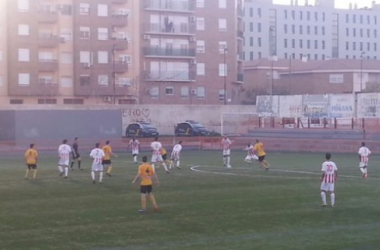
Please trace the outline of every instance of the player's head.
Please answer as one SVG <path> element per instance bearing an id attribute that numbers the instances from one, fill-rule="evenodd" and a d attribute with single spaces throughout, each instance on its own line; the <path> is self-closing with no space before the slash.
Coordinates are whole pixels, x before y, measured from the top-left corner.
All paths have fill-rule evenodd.
<path id="1" fill-rule="evenodd" d="M 106 145 L 109 145 L 110 143 L 110 141 L 106 141 Z"/>
<path id="2" fill-rule="evenodd" d="M 77 142 L 79 138 L 77 137 L 76 136 L 74 140 Z"/>
<path id="3" fill-rule="evenodd" d="M 95 146 L 97 148 L 99 148 L 100 144 L 101 143 L 96 143 Z"/>
<path id="4" fill-rule="evenodd" d="M 148 157 L 147 156 L 143 156 L 142 158 L 142 162 L 146 163 L 148 159 Z"/>
<path id="5" fill-rule="evenodd" d="M 30 144 L 30 148 L 34 148 L 34 144 L 32 144 L 34 143 Z"/>
<path id="6" fill-rule="evenodd" d="M 325 156 L 326 160 L 330 160 L 331 158 L 331 154 L 330 153 L 326 153 Z"/>
<path id="7" fill-rule="evenodd" d="M 182 144 L 182 141 L 179 141 L 178 144 Z"/>
<path id="8" fill-rule="evenodd" d="M 63 144 L 66 144 L 67 143 L 67 139 L 64 139 L 63 142 Z"/>
<path id="9" fill-rule="evenodd" d="M 256 142 L 259 143 L 260 142 L 259 139 L 256 139 Z"/>
<path id="10" fill-rule="evenodd" d="M 365 146 L 365 142 L 361 142 L 361 146 Z"/>
<path id="11" fill-rule="evenodd" d="M 132 141 L 135 141 L 137 139 L 134 137 L 133 136 Z"/>
<path id="12" fill-rule="evenodd" d="M 158 137 L 156 137 L 155 136 L 154 141 L 158 141 Z"/>
<path id="13" fill-rule="evenodd" d="M 252 145 L 249 143 L 248 142 L 247 147 L 250 147 Z"/>

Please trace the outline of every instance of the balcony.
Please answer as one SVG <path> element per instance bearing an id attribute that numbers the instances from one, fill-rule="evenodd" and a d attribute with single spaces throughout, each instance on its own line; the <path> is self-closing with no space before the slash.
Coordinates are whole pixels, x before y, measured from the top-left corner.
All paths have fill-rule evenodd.
<path id="1" fill-rule="evenodd" d="M 240 30 L 238 30 L 237 33 L 237 37 L 243 39 L 244 37 L 244 31 Z"/>
<path id="2" fill-rule="evenodd" d="M 196 75 L 194 71 L 186 70 L 181 71 L 179 70 L 160 70 L 162 71 L 156 70 L 150 70 L 152 71 L 148 71 L 144 72 L 145 80 L 148 81 L 154 81 L 175 82 L 188 82 L 195 81 L 195 75 Z"/>
<path id="3" fill-rule="evenodd" d="M 41 23 L 45 23 L 52 24 L 57 22 L 58 20 L 58 13 L 54 11 L 39 10 L 37 14 L 38 16 L 38 22 Z"/>
<path id="4" fill-rule="evenodd" d="M 170 12 L 194 12 L 195 10 L 195 1 L 193 0 L 184 1 L 172 0 L 163 0 L 159 1 L 155 0 L 145 0 L 144 5 L 144 9 L 147 10 L 156 10 Z"/>
<path id="5" fill-rule="evenodd" d="M 60 43 L 64 43 L 64 39 L 60 37 L 56 36 L 52 34 L 46 33 L 42 33 L 40 34 L 39 35 L 39 39 L 38 43 L 40 47 L 48 47 L 50 48 L 58 46 Z"/>
<path id="6" fill-rule="evenodd" d="M 162 57 L 181 58 L 191 58 L 195 57 L 195 50 L 193 49 L 181 49 L 167 48 L 149 47 L 145 47 L 144 50 L 144 55 L 147 57 Z"/>
<path id="7" fill-rule="evenodd" d="M 126 13 L 114 13 L 112 16 L 112 26 L 117 27 L 124 27 L 128 25 L 128 16 L 130 16 Z"/>
<path id="8" fill-rule="evenodd" d="M 128 71 L 128 64 L 124 62 L 115 62 L 114 66 L 113 64 L 114 73 L 124 73 Z"/>
<path id="9" fill-rule="evenodd" d="M 46 72 L 57 71 L 58 69 L 58 64 L 57 60 L 53 59 L 39 59 L 39 71 L 42 72 Z"/>
<path id="10" fill-rule="evenodd" d="M 165 24 L 154 23 L 150 23 L 145 25 L 145 29 L 146 33 L 156 34 L 171 35 L 194 35 L 196 30 L 195 24 L 183 23 L 175 24 L 171 22 L 168 22 L 165 26 Z"/>
<path id="11" fill-rule="evenodd" d="M 128 43 L 127 39 L 125 39 L 115 38 L 113 44 L 114 42 L 113 49 L 114 50 L 127 50 L 128 48 Z"/>
<path id="12" fill-rule="evenodd" d="M 241 18 L 244 17 L 244 8 L 243 10 L 242 6 L 238 5 L 237 10 L 237 16 Z"/>

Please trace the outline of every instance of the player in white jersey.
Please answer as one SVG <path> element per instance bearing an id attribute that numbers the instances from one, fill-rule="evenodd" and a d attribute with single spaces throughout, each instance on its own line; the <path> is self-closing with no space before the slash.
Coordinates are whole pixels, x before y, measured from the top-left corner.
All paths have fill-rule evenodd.
<path id="1" fill-rule="evenodd" d="M 227 168 L 231 168 L 230 161 L 230 152 L 231 144 L 232 144 L 230 140 L 227 136 L 224 136 L 221 142 L 221 145 L 223 149 L 223 160 L 224 166 L 227 166 Z"/>
<path id="2" fill-rule="evenodd" d="M 71 151 L 72 153 L 71 147 L 67 144 L 67 140 L 65 139 L 58 149 L 59 160 L 58 164 L 58 168 L 60 172 L 60 176 L 62 176 L 64 173 L 66 180 L 68 175 L 68 171 L 70 156 Z"/>
<path id="3" fill-rule="evenodd" d="M 170 169 L 171 169 L 175 161 L 177 169 L 180 169 L 180 153 L 182 149 L 182 141 L 179 141 L 178 144 L 175 145 L 172 150 L 171 157 L 171 162 L 169 168 Z"/>
<path id="4" fill-rule="evenodd" d="M 360 169 L 363 174 L 363 178 L 367 178 L 368 176 L 367 170 L 368 164 L 369 156 L 371 153 L 371 151 L 365 146 L 365 142 L 362 142 L 358 152 L 359 158 L 359 167 Z"/>
<path id="5" fill-rule="evenodd" d="M 137 163 L 137 157 L 139 153 L 140 145 L 139 141 L 134 138 L 132 138 L 129 143 L 129 146 L 132 152 L 134 163 Z"/>
<path id="6" fill-rule="evenodd" d="M 163 160 L 161 153 L 162 144 L 159 142 L 158 141 L 158 137 L 155 137 L 154 141 L 151 143 L 152 155 L 151 161 L 153 169 L 155 169 L 155 164 L 158 163 L 163 165 L 165 169 L 166 172 L 169 173 L 169 171 L 166 164 Z"/>
<path id="7" fill-rule="evenodd" d="M 259 159 L 257 155 L 256 155 L 254 150 L 254 146 L 250 144 L 249 143 L 245 149 L 247 151 L 247 155 L 245 159 L 245 162 L 249 163 L 250 166 L 252 162 L 252 160 L 257 160 Z"/>
<path id="8" fill-rule="evenodd" d="M 95 143 L 95 148 L 91 150 L 90 157 L 93 159 L 91 176 L 94 184 L 96 183 L 95 178 L 96 172 L 99 172 L 99 183 L 102 183 L 103 175 L 103 166 L 102 161 L 105 155 L 104 151 L 98 147 L 101 145 L 99 143 Z"/>
<path id="9" fill-rule="evenodd" d="M 322 166 L 321 193 L 322 203 L 323 201 L 322 207 L 324 207 L 327 205 L 326 198 L 326 193 L 329 192 L 330 194 L 331 202 L 331 206 L 334 207 L 335 201 L 334 185 L 336 181 L 338 174 L 337 170 L 338 170 L 336 165 L 333 161 L 329 160 L 331 159 L 331 155 L 330 153 L 326 153 L 325 157 L 326 159 Z"/>

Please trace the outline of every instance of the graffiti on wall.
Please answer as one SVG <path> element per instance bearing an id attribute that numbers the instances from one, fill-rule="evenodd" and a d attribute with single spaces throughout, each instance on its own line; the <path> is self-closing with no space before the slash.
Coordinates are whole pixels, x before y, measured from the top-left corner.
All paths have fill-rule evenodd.
<path id="1" fill-rule="evenodd" d="M 344 95 L 330 95 L 329 116 L 332 118 L 350 118 L 354 116 L 355 108 L 355 99 L 353 95 L 351 94 L 348 94 Z"/>
<path id="2" fill-rule="evenodd" d="M 304 117 L 317 118 L 321 118 L 328 117 L 328 113 L 329 97 L 328 95 L 304 95 L 303 98 L 303 115 Z"/>
<path id="3" fill-rule="evenodd" d="M 142 121 L 150 123 L 152 122 L 151 119 L 151 112 L 150 108 L 145 108 L 129 108 L 123 109 L 122 115 L 123 113 L 123 118 L 127 118 L 129 121 L 130 122 L 140 122 Z"/>
<path id="4" fill-rule="evenodd" d="M 380 97 L 378 93 L 369 93 L 367 94 L 359 94 L 358 97 L 358 116 L 361 117 L 365 118 L 370 117 L 379 117 L 380 115 L 380 100 L 379 102 Z"/>

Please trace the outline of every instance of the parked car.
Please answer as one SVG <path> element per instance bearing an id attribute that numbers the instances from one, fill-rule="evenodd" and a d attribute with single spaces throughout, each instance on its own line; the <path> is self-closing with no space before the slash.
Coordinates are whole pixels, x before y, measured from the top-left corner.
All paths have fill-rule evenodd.
<path id="1" fill-rule="evenodd" d="M 128 137 L 154 137 L 159 135 L 157 128 L 156 128 L 152 125 L 150 123 L 142 122 L 138 122 L 136 123 L 132 123 L 128 125 L 125 132 L 125 136 Z"/>
<path id="2" fill-rule="evenodd" d="M 193 121 L 187 121 L 177 124 L 175 127 L 175 135 L 178 136 L 205 136 L 209 134 L 209 132 L 201 123 Z"/>

